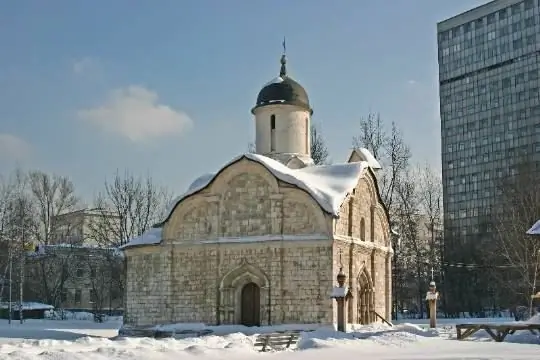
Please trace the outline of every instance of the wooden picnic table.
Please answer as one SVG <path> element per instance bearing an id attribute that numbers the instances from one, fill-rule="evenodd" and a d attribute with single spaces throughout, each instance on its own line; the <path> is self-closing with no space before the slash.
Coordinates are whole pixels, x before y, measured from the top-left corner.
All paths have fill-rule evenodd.
<path id="1" fill-rule="evenodd" d="M 458 340 L 463 340 L 481 330 L 485 330 L 496 342 L 503 342 L 507 335 L 511 335 L 518 331 L 526 330 L 536 335 L 540 333 L 540 323 L 536 324 L 532 323 L 507 323 L 503 324 L 491 323 L 493 324 L 485 323 L 476 324 L 472 323 L 460 324 L 456 325 L 457 337 Z"/>

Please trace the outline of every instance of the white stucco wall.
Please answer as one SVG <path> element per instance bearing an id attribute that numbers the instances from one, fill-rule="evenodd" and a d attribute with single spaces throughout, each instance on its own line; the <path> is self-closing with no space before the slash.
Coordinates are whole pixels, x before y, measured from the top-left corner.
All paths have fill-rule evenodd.
<path id="1" fill-rule="evenodd" d="M 287 105 L 278 104 L 274 105 L 268 105 L 255 110 L 256 146 L 256 153 L 266 155 L 283 153 L 290 154 L 298 154 L 310 157 L 310 113 L 302 108 L 292 105 Z M 275 123 L 275 148 L 272 152 L 271 145 L 271 117 L 274 114 L 276 118 Z"/>

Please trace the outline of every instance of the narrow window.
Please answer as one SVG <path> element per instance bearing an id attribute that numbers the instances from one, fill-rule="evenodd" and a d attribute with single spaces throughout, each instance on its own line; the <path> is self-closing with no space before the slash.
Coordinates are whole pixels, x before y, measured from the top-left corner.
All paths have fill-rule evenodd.
<path id="1" fill-rule="evenodd" d="M 270 150 L 271 152 L 275 151 L 275 120 L 276 118 L 274 114 L 272 114 L 271 117 L 271 134 L 270 145 L 271 149 Z"/>
<path id="2" fill-rule="evenodd" d="M 365 227 L 365 221 L 363 217 L 360 222 L 360 237 L 362 241 L 365 241 L 366 230 Z"/>

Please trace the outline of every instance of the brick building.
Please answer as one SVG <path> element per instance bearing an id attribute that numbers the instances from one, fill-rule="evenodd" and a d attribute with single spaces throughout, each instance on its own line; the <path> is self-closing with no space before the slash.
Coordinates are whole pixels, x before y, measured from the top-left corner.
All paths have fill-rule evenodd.
<path id="1" fill-rule="evenodd" d="M 330 297 L 337 273 L 342 266 L 354 296 L 348 307 L 348 323 L 369 323 L 375 321 L 377 315 L 390 319 L 391 307 L 391 260 L 390 231 L 387 213 L 381 200 L 375 173 L 381 166 L 365 148 L 353 151 L 347 163 L 332 165 L 314 165 L 310 152 L 310 124 L 312 112 L 305 89 L 286 74 L 286 57 L 282 56 L 280 75 L 263 87 L 252 110 L 256 125 L 256 153 L 238 156 L 213 174 L 201 176 L 176 200 L 164 220 L 142 236 L 132 240 L 123 247 L 127 269 L 124 322 L 126 326 L 142 326 L 163 323 L 188 323 L 260 325 L 302 323 L 332 324 L 336 321 L 336 304 Z"/>

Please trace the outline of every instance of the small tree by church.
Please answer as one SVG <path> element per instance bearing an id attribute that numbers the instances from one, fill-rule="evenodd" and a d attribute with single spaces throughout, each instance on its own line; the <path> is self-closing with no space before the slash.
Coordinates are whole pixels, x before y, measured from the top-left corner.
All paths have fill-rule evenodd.
<path id="1" fill-rule="evenodd" d="M 322 165 L 327 163 L 329 154 L 324 140 L 321 134 L 317 125 L 311 124 L 310 130 L 311 144 L 311 156 L 313 160 L 316 165 Z"/>

